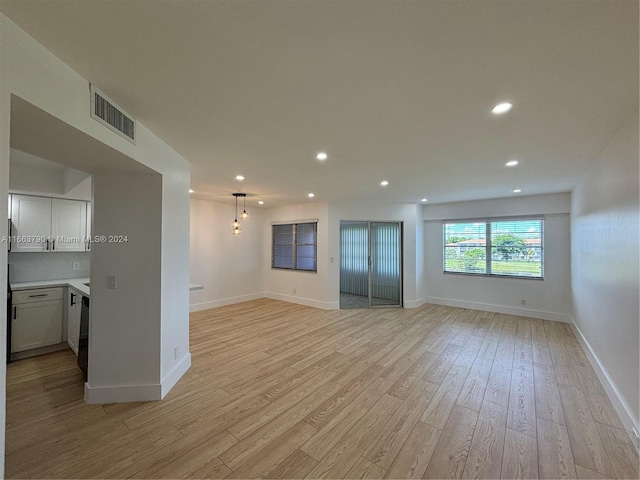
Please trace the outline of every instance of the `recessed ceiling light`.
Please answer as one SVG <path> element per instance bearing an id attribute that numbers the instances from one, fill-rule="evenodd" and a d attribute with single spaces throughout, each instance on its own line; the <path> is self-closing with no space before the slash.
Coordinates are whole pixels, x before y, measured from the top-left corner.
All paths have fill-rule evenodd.
<path id="1" fill-rule="evenodd" d="M 388 181 L 384 180 L 380 182 L 380 185 L 382 186 L 386 186 L 390 183 Z"/>
<path id="2" fill-rule="evenodd" d="M 262 200 L 258 201 L 259 206 L 260 205 L 264 205 L 264 201 L 260 201 Z"/>
<path id="3" fill-rule="evenodd" d="M 427 202 L 427 198 L 423 198 L 422 197 L 421 202 Z"/>
<path id="4" fill-rule="evenodd" d="M 491 109 L 492 113 L 497 114 L 503 114 L 509 111 L 513 106 L 513 104 L 509 102 L 505 102 L 496 105 Z"/>
<path id="5" fill-rule="evenodd" d="M 194 193 L 194 190 L 193 189 L 189 189 L 189 193 Z"/>
<path id="6" fill-rule="evenodd" d="M 519 161 L 517 160 L 511 160 L 507 162 L 506 161 L 505 166 L 510 167 L 514 167 L 518 165 L 519 163 Z"/>
<path id="7" fill-rule="evenodd" d="M 521 193 L 522 190 L 520 189 L 515 189 L 514 188 L 513 193 Z"/>
<path id="8" fill-rule="evenodd" d="M 309 193 L 307 196 L 310 198 L 314 198 L 315 196 L 315 194 L 313 193 Z"/>
<path id="9" fill-rule="evenodd" d="M 328 155 L 327 154 L 323 152 L 319 152 L 316 156 L 317 160 L 323 161 L 327 159 L 328 157 Z"/>
<path id="10" fill-rule="evenodd" d="M 245 178 L 245 177 L 241 175 L 238 175 L 234 178 L 239 181 L 243 181 Z"/>

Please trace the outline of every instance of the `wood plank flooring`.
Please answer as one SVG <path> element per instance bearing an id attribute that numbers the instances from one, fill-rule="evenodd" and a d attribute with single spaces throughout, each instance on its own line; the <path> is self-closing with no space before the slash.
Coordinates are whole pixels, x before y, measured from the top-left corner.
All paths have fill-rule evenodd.
<path id="1" fill-rule="evenodd" d="M 638 455 L 568 324 L 432 305 L 414 309 L 391 309 L 326 311 L 264 299 L 191 314 L 192 367 L 163 401 L 130 404 L 88 405 L 82 401 L 83 383 L 71 350 L 16 362 L 7 368 L 6 478 L 581 478 L 638 478 Z"/>

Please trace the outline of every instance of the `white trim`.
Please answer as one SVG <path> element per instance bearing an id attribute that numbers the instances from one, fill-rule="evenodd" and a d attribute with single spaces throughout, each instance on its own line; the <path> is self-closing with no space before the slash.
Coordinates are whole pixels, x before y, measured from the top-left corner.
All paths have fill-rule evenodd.
<path id="1" fill-rule="evenodd" d="M 636 428 L 636 431 L 640 431 L 640 426 L 638 419 L 634 419 L 633 410 L 627 403 L 619 392 L 614 382 L 584 336 L 573 318 L 571 316 L 571 326 L 582 346 L 594 370 L 605 390 L 624 426 L 634 446 L 640 451 L 640 446 L 633 433 L 632 428 Z"/>
<path id="2" fill-rule="evenodd" d="M 239 303 L 262 298 L 265 298 L 265 294 L 262 292 L 256 293 L 243 295 L 215 300 L 200 303 L 190 304 L 189 311 L 194 312 Z"/>
<path id="3" fill-rule="evenodd" d="M 191 356 L 188 352 L 164 378 L 160 384 L 136 385 L 125 385 L 92 387 L 87 381 L 85 384 L 84 397 L 87 404 L 125 403 L 147 401 L 157 401 L 162 400 L 189 368 L 191 364 Z"/>
<path id="4" fill-rule="evenodd" d="M 123 403 L 161 400 L 162 396 L 162 385 L 158 384 L 138 385 L 124 385 L 112 386 L 92 387 L 86 381 L 84 394 L 85 402 L 89 404 Z"/>
<path id="5" fill-rule="evenodd" d="M 568 314 L 521 308 L 500 305 L 488 304 L 477 302 L 471 302 L 459 300 L 434 297 L 424 297 L 424 303 L 429 303 L 448 306 L 499 313 L 535 318 L 566 323 L 571 323 L 571 318 Z"/>
<path id="6" fill-rule="evenodd" d="M 427 303 L 427 301 L 425 297 L 423 297 L 416 300 L 404 300 L 404 307 L 409 309 L 414 308 L 418 308 Z"/>
<path id="7" fill-rule="evenodd" d="M 319 219 L 315 218 L 315 219 L 298 220 L 284 221 L 274 221 L 270 222 L 270 226 L 283 225 L 295 224 L 304 223 L 319 223 Z"/>
<path id="8" fill-rule="evenodd" d="M 191 366 L 191 354 L 187 353 L 161 381 L 161 398 L 164 398 L 166 395 L 175 385 Z"/>
<path id="9" fill-rule="evenodd" d="M 326 310 L 330 310 L 339 309 L 339 302 L 325 302 L 307 298 L 295 296 L 286 295 L 272 292 L 265 292 L 264 297 L 267 298 L 284 301 L 286 302 L 308 306 L 322 309 Z"/>

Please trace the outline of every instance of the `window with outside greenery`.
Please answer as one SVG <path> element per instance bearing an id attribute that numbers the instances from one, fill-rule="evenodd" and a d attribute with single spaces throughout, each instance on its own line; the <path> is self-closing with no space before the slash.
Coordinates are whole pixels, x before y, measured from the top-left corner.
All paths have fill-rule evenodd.
<path id="1" fill-rule="evenodd" d="M 504 220 L 489 222 L 443 223 L 443 272 L 456 273 L 537 278 L 544 278 L 543 241 L 543 229 L 544 221 L 540 219 L 529 220 Z"/>
<path id="2" fill-rule="evenodd" d="M 317 271 L 317 222 L 311 222 L 307 223 L 299 223 L 275 225 L 272 226 L 272 268 L 311 271 Z"/>

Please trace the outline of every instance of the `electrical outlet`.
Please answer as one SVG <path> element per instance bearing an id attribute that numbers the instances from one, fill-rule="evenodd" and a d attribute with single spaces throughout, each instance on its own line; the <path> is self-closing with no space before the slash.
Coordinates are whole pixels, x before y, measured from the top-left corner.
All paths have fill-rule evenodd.
<path id="1" fill-rule="evenodd" d="M 80 262 L 72 262 L 72 270 L 75 271 L 79 271 L 80 267 Z"/>
<path id="2" fill-rule="evenodd" d="M 522 299 L 521 302 L 521 306 L 526 306 L 527 304 L 526 300 L 524 299 Z"/>
<path id="3" fill-rule="evenodd" d="M 116 289 L 117 287 L 117 276 L 115 275 L 107 275 L 106 280 L 106 285 L 108 289 Z"/>
<path id="4" fill-rule="evenodd" d="M 332 257 L 334 256 L 330 257 L 330 263 L 334 263 L 334 257 Z"/>
<path id="5" fill-rule="evenodd" d="M 296 288 L 293 288 L 293 294 L 296 294 L 297 293 Z"/>
<path id="6" fill-rule="evenodd" d="M 177 347 L 174 347 L 174 360 L 177 360 L 179 356 L 179 347 L 175 346 Z"/>

